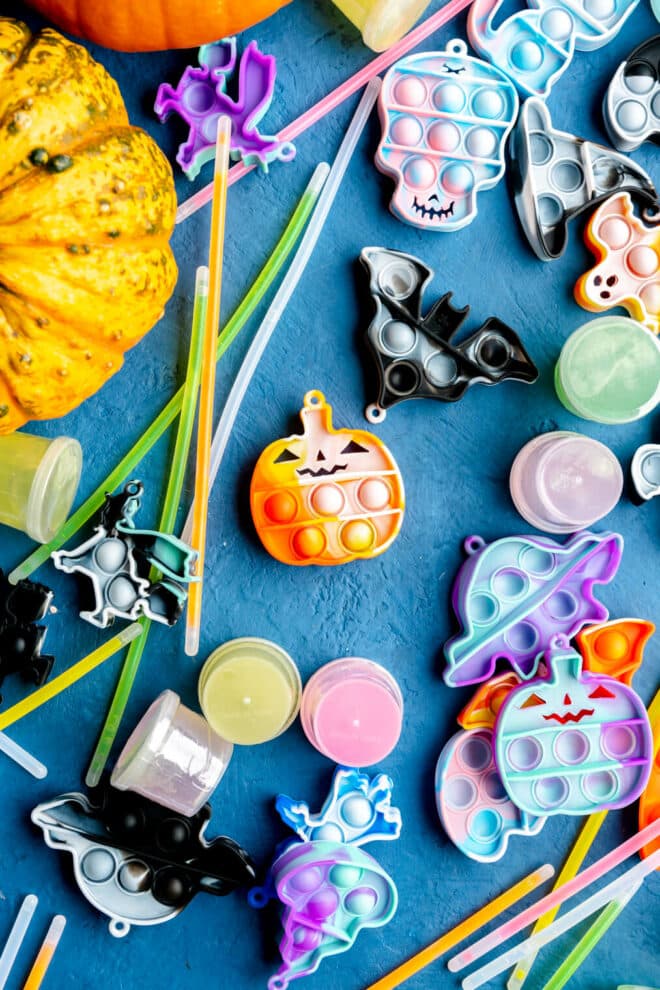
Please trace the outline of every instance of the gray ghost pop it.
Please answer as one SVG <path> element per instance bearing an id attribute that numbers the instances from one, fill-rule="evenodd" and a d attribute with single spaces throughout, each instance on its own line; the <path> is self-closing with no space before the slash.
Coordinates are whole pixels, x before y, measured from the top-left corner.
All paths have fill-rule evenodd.
<path id="1" fill-rule="evenodd" d="M 627 157 L 606 147 L 554 129 L 548 109 L 542 100 L 532 96 L 523 105 L 510 144 L 510 151 L 515 201 L 521 224 L 533 250 L 542 261 L 559 259 L 566 247 L 568 222 L 583 211 L 594 208 L 616 192 L 627 192 L 639 198 L 649 207 L 657 206 L 657 193 L 650 178 L 644 170 Z"/>
<path id="2" fill-rule="evenodd" d="M 647 501 L 660 495 L 660 444 L 645 444 L 638 448 L 634 455 L 631 465 L 631 474 L 634 487 L 640 499 Z"/>
<path id="3" fill-rule="evenodd" d="M 606 92 L 603 107 L 604 120 L 611 142 L 620 150 L 629 152 L 638 149 L 645 141 L 650 140 L 660 143 L 660 34 L 637 47 L 617 69 Z"/>

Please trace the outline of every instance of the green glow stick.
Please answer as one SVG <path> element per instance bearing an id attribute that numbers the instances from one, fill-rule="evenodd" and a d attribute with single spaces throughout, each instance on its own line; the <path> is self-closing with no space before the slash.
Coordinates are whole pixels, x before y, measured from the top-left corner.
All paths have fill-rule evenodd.
<path id="1" fill-rule="evenodd" d="M 186 377 L 183 389 L 181 412 L 159 527 L 159 531 L 165 534 L 173 533 L 182 492 L 194 421 L 196 404 L 200 383 L 203 333 L 208 303 L 209 271 L 205 265 L 197 269 L 196 276 L 191 337 Z M 121 671 L 114 695 L 86 776 L 86 784 L 90 787 L 96 786 L 99 782 L 121 723 L 151 627 L 151 620 L 143 616 L 139 621 L 142 628 L 141 635 L 131 643 Z M 159 578 L 158 568 L 152 567 L 149 577 L 151 582 Z"/>
<path id="2" fill-rule="evenodd" d="M 183 393 L 182 387 L 169 402 L 116 467 L 76 511 L 63 526 L 53 540 L 39 547 L 10 573 L 9 580 L 13 584 L 28 577 L 47 560 L 52 552 L 62 547 L 104 504 L 106 492 L 113 492 L 128 478 L 173 421 L 181 408 Z M 292 251 L 314 207 L 317 196 L 308 186 L 300 200 L 284 232 L 249 291 L 219 335 L 216 356 L 218 361 L 252 315 L 278 275 Z"/>

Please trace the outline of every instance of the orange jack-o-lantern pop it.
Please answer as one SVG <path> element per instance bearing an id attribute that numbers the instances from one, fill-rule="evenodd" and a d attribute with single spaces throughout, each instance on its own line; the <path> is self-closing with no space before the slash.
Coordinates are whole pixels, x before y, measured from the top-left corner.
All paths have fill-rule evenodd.
<path id="1" fill-rule="evenodd" d="M 405 505 L 404 486 L 397 464 L 387 447 L 374 435 L 363 430 L 333 429 L 331 408 L 320 391 L 310 391 L 305 395 L 301 418 L 304 433 L 277 440 L 268 446 L 258 460 L 251 481 L 251 510 L 255 526 L 264 547 L 280 562 L 296 565 L 332 565 L 375 556 L 387 549 L 400 530 Z"/>

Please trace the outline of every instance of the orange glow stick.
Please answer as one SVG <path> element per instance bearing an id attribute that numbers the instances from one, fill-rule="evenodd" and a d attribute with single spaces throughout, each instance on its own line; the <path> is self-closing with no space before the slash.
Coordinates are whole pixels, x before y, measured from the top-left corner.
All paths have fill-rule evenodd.
<path id="1" fill-rule="evenodd" d="M 56 915 L 52 921 L 22 990 L 39 990 L 53 957 L 66 924 L 66 918 L 62 915 Z"/>

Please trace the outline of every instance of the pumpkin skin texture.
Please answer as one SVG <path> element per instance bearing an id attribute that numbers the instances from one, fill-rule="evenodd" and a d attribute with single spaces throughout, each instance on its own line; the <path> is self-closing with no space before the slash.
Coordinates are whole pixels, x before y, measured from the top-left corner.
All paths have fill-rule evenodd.
<path id="1" fill-rule="evenodd" d="M 113 0 L 109 3 L 98 0 L 28 0 L 29 4 L 61 28 L 77 36 L 110 48 L 130 52 L 136 52 L 195 47 L 241 31 L 261 21 L 286 4 L 289 0 L 180 0 Z"/>
<path id="2" fill-rule="evenodd" d="M 49 28 L 32 38 L 25 24 L 0 17 L 0 435 L 12 432 L 28 420 L 63 416 L 95 392 L 122 366 L 124 352 L 138 342 L 160 317 L 176 282 L 177 268 L 168 242 L 174 226 L 176 199 L 170 164 L 148 134 L 130 125 L 117 84 L 86 50 Z"/>

